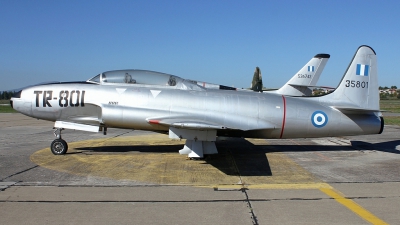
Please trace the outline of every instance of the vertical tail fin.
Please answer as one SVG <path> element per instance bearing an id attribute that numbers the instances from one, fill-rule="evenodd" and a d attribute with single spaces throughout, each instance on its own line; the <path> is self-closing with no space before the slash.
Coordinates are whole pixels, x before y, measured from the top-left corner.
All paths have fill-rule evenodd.
<path id="1" fill-rule="evenodd" d="M 315 86 L 326 64 L 330 57 L 330 54 L 317 54 L 301 69 L 283 86 L 277 91 L 278 94 L 294 96 L 311 96 L 312 90 L 307 86 Z"/>
<path id="2" fill-rule="evenodd" d="M 368 110 L 379 110 L 379 91 L 377 67 L 377 59 L 375 51 L 370 46 L 362 45 L 357 50 L 342 79 L 339 85 L 333 93 L 320 97 L 325 100 L 337 102 L 340 102 L 340 106 L 356 108 Z"/>

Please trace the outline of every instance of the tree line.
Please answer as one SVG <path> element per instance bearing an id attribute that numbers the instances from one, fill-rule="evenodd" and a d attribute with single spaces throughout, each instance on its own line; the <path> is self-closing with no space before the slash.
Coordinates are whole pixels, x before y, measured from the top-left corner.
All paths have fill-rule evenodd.
<path id="1" fill-rule="evenodd" d="M 0 100 L 10 100 L 12 96 L 17 92 L 13 91 L 2 91 L 4 92 L 0 92 Z"/>
<path id="2" fill-rule="evenodd" d="M 382 87 L 383 86 L 379 86 L 379 90 L 393 89 L 396 89 L 397 91 L 397 86 L 391 86 L 390 88 L 386 86 Z"/>
<path id="3" fill-rule="evenodd" d="M 379 86 L 379 90 L 381 90 L 384 92 L 381 92 L 380 95 L 380 99 L 382 100 L 397 99 L 395 98 L 400 99 L 400 88 L 398 91 L 397 86 L 391 86 L 390 88 L 386 86 L 384 87 Z M 389 92 L 387 91 L 383 91 L 384 90 L 389 90 Z"/>

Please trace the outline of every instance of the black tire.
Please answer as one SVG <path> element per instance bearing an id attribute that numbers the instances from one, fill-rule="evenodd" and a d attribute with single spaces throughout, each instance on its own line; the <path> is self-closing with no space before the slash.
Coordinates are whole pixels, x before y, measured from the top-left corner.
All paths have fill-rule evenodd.
<path id="1" fill-rule="evenodd" d="M 51 151 L 54 155 L 62 155 L 66 153 L 68 149 L 68 144 L 62 139 L 56 139 L 51 143 L 50 147 Z"/>

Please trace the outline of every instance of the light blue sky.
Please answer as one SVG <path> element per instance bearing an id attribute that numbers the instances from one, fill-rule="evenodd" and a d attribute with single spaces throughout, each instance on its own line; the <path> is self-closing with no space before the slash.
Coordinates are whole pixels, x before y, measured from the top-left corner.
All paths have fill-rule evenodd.
<path id="1" fill-rule="evenodd" d="M 46 81 L 71 81 L 86 80 L 101 72 L 118 69 L 144 69 L 173 74 L 185 78 L 239 87 L 249 87 L 255 66 L 260 66 L 263 76 L 264 86 L 271 88 L 278 88 L 291 78 L 302 66 L 318 53 L 327 53 L 331 56 L 317 85 L 336 87 L 358 47 L 364 44 L 371 46 L 377 52 L 378 60 L 379 84 L 383 86 L 400 85 L 400 62 L 398 53 L 400 49 L 400 1 L 341 0 L 335 1 L 250 1 L 187 0 L 137 1 L 39 0 L 35 1 L 9 0 L 0 0 L 0 90 L 8 90 Z"/>

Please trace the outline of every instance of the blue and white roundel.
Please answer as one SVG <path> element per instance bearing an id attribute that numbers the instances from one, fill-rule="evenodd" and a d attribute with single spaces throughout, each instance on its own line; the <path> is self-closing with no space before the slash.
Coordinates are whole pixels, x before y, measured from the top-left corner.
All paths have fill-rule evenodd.
<path id="1" fill-rule="evenodd" d="M 324 112 L 320 111 L 315 111 L 312 115 L 311 117 L 311 121 L 314 126 L 318 128 L 324 127 L 326 125 L 328 121 L 328 117 Z"/>

